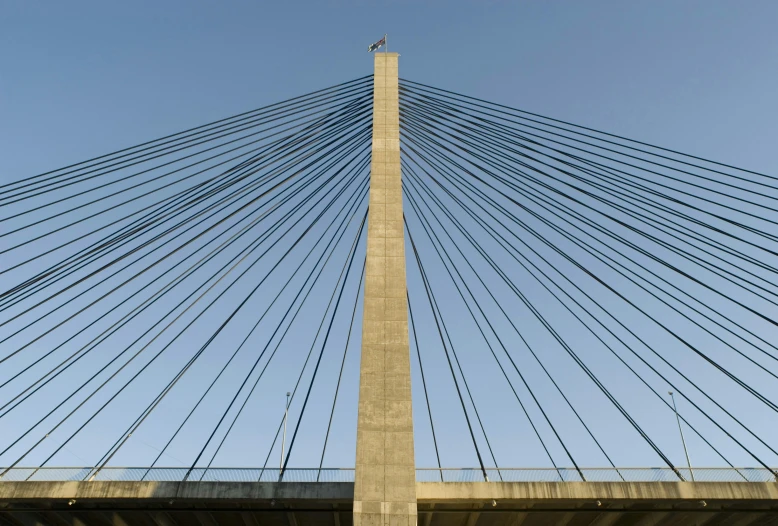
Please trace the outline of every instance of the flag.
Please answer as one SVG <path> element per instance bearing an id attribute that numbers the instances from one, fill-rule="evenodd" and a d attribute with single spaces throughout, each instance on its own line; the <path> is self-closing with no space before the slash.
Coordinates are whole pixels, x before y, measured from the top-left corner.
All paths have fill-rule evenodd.
<path id="1" fill-rule="evenodd" d="M 386 44 L 386 34 L 382 39 L 373 44 L 368 47 L 368 52 L 370 52 L 374 51 L 378 49 Z"/>

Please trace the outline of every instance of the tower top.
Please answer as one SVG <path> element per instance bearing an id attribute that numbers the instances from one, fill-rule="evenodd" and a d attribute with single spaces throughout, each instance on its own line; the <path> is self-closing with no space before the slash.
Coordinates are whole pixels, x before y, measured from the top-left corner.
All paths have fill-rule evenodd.
<path id="1" fill-rule="evenodd" d="M 374 69 L 383 68 L 389 66 L 393 69 L 397 68 L 399 61 L 399 53 L 393 52 L 379 52 L 374 54 L 375 58 L 374 63 Z"/>

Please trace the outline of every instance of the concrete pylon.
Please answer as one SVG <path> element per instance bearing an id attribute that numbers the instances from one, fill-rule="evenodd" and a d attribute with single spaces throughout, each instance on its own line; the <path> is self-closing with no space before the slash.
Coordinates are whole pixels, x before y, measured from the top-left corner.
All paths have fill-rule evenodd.
<path id="1" fill-rule="evenodd" d="M 399 137 L 398 53 L 376 53 L 375 58 L 372 152 L 361 361 L 353 515 L 355 526 L 415 526 L 417 518 L 408 326 Z"/>

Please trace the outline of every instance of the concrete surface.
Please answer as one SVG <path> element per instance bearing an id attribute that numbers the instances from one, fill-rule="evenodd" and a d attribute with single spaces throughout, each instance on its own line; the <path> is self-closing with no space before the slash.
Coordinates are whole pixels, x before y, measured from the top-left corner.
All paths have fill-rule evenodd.
<path id="1" fill-rule="evenodd" d="M 407 312 L 405 261 L 399 140 L 398 53 L 375 53 L 372 149 L 365 286 L 354 492 L 354 524 L 358 526 L 416 526 L 415 468 L 410 373 L 410 357 Z"/>
<path id="2" fill-rule="evenodd" d="M 578 482 L 532 483 L 479 483 L 415 483 L 419 526 L 489 526 L 498 525 L 527 526 L 566 525 L 570 526 L 635 525 L 672 526 L 676 525 L 705 526 L 727 525 L 748 526 L 778 524 L 778 483 L 582 483 Z M 352 524 L 354 484 L 343 483 L 169 482 L 1 482 L 0 487 L 0 525 L 75 525 L 178 526 L 223 525 L 344 526 Z M 385 517 L 387 525 L 398 517 Z"/>

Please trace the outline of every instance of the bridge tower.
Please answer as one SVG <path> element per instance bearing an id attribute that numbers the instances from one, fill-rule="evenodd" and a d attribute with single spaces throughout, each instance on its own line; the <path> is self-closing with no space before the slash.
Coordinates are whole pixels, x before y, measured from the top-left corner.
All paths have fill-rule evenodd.
<path id="1" fill-rule="evenodd" d="M 415 526 L 417 517 L 409 342 L 399 139 L 398 53 L 375 53 L 373 126 L 362 344 L 361 359 L 353 517 L 355 526 Z"/>

